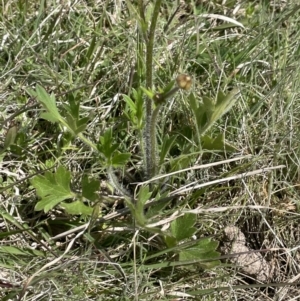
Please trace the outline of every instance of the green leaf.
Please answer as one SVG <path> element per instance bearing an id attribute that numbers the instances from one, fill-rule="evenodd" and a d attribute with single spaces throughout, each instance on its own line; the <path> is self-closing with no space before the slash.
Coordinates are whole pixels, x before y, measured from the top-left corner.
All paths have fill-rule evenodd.
<path id="1" fill-rule="evenodd" d="M 222 92 L 220 91 L 218 94 L 217 98 L 217 102 L 209 121 L 210 124 L 213 124 L 215 122 L 219 119 L 226 113 L 231 109 L 237 100 L 237 98 L 236 96 L 238 92 L 238 91 L 237 87 L 230 92 L 230 93 L 226 95 Z"/>
<path id="2" fill-rule="evenodd" d="M 201 135 L 201 128 L 206 124 L 207 120 L 207 115 L 206 108 L 204 104 L 197 101 L 195 95 L 192 93 L 191 92 L 188 98 L 189 102 L 189 103 L 196 120 L 196 125 L 198 129 L 198 131 Z"/>
<path id="3" fill-rule="evenodd" d="M 136 203 L 137 204 L 134 204 L 130 201 L 125 200 L 128 207 L 129 207 L 139 226 L 145 226 L 146 224 L 146 220 L 147 220 L 144 214 L 144 207 L 145 203 L 149 200 L 152 194 L 153 193 L 149 192 L 149 187 L 147 186 L 142 186 L 139 191 L 138 195 L 138 199 Z"/>
<path id="4" fill-rule="evenodd" d="M 212 268 L 221 265 L 220 261 L 219 260 L 207 261 L 209 262 L 205 261 L 208 260 L 203 258 L 204 259 L 199 258 L 199 259 L 188 260 L 170 261 L 159 261 L 159 263 L 155 263 L 147 265 L 143 265 L 142 269 L 149 270 L 159 269 L 166 268 L 175 267 L 190 266 L 188 265 L 195 267 L 196 265 L 201 267 L 204 269 Z"/>
<path id="5" fill-rule="evenodd" d="M 120 145 L 116 144 L 113 144 L 112 132 L 112 128 L 109 128 L 104 134 L 102 137 L 101 135 L 99 139 L 100 141 L 100 146 L 98 146 L 99 150 L 103 153 L 105 157 L 109 159 L 112 157 L 113 153 L 118 147 Z"/>
<path id="6" fill-rule="evenodd" d="M 5 211 L 1 209 L 1 206 L 0 208 L 0 214 L 3 218 L 4 219 L 8 221 L 14 225 L 16 227 L 20 229 L 24 229 L 24 224 L 22 224 L 15 219 L 15 217 Z"/>
<path id="7" fill-rule="evenodd" d="M 145 94 L 151 99 L 153 99 L 154 95 L 154 93 L 150 90 L 147 89 L 143 87 L 140 87 Z"/>
<path id="8" fill-rule="evenodd" d="M 77 120 L 76 124 L 77 126 L 77 131 L 78 129 L 78 128 L 84 126 L 86 127 L 87 124 L 90 119 L 89 117 L 84 117 L 82 118 L 78 120 Z"/>
<path id="9" fill-rule="evenodd" d="M 7 149 L 10 145 L 14 143 L 17 133 L 17 126 L 12 126 L 12 128 L 11 126 L 7 132 L 4 143 L 4 149 Z"/>
<path id="10" fill-rule="evenodd" d="M 130 157 L 132 155 L 129 153 L 119 153 L 114 155 L 111 162 L 112 166 L 116 167 L 120 167 L 125 165 Z"/>
<path id="11" fill-rule="evenodd" d="M 4 146 L 2 150 L 0 150 L 0 154 L 1 154 L 7 150 L 11 144 L 12 145 L 14 143 L 17 135 L 17 128 L 16 126 L 12 126 L 7 132 L 4 143 Z"/>
<path id="12" fill-rule="evenodd" d="M 75 131 L 73 132 L 76 134 L 78 134 L 84 131 L 85 131 L 87 124 L 84 124 L 80 126 L 77 126 Z"/>
<path id="13" fill-rule="evenodd" d="M 58 119 L 50 113 L 48 112 L 43 112 L 42 114 L 41 112 L 40 118 L 41 118 L 53 123 L 61 121 Z"/>
<path id="14" fill-rule="evenodd" d="M 209 116 L 210 115 L 215 111 L 216 104 L 215 106 L 215 101 L 209 97 L 205 96 L 203 96 L 203 103 L 205 111 L 208 112 Z"/>
<path id="15" fill-rule="evenodd" d="M 96 43 L 96 35 L 94 35 L 90 43 L 90 45 L 87 51 L 85 58 L 87 62 L 88 62 L 90 58 L 94 51 Z"/>
<path id="16" fill-rule="evenodd" d="M 68 199 L 75 197 L 75 195 L 70 189 L 71 174 L 63 166 L 59 166 L 55 174 L 51 173 L 52 172 L 47 171 L 44 176 L 40 175 L 36 176 L 31 180 L 31 184 L 36 188 L 37 194 L 42 199 L 35 205 L 35 210 L 39 211 L 40 210 L 44 210 L 45 214 L 47 212 L 62 201 Z"/>
<path id="17" fill-rule="evenodd" d="M 171 223 L 171 232 L 178 242 L 182 240 L 190 238 L 196 231 L 196 227 L 193 227 L 196 221 L 196 216 L 193 214 L 185 214 L 185 215 L 178 218 Z"/>
<path id="18" fill-rule="evenodd" d="M 125 101 L 128 107 L 129 111 L 125 110 L 125 113 L 128 118 L 135 125 L 137 129 L 142 129 L 143 125 L 143 104 L 142 91 L 140 88 L 138 91 L 134 89 L 132 89 L 133 99 L 126 95 L 123 95 Z"/>
<path id="19" fill-rule="evenodd" d="M 197 112 L 198 106 L 198 104 L 195 96 L 194 93 L 190 93 L 188 97 L 189 103 L 191 108 L 194 113 Z"/>
<path id="20" fill-rule="evenodd" d="M 202 136 L 212 125 L 226 113 L 231 109 L 237 100 L 236 96 L 238 92 L 238 88 L 236 88 L 226 95 L 221 91 L 218 93 L 216 101 L 210 97 L 203 96 L 203 104 L 197 103 L 196 98 L 192 92 L 189 96 L 189 100 L 190 106 L 196 119 L 196 122 L 199 134 Z"/>
<path id="21" fill-rule="evenodd" d="M 79 118 L 80 102 L 81 101 L 75 101 L 74 95 L 69 95 L 68 100 L 69 105 L 65 104 L 63 106 L 67 112 L 66 113 L 65 112 L 66 116 L 67 123 L 72 130 L 74 134 L 78 134 L 86 129 L 87 122 L 89 121 L 90 117 Z"/>
<path id="22" fill-rule="evenodd" d="M 71 132 L 73 135 L 76 129 L 75 120 L 77 120 L 73 118 L 71 113 L 66 113 L 67 115 L 67 121 L 64 120 L 58 111 L 56 104 L 55 98 L 54 94 L 50 95 L 46 92 L 44 88 L 38 85 L 36 88 L 36 92 L 35 94 L 37 98 L 38 101 L 41 102 L 47 111 L 41 114 L 41 118 L 42 118 L 51 122 L 58 122 L 60 123 L 67 128 L 69 132 Z"/>
<path id="23" fill-rule="evenodd" d="M 160 164 L 158 165 L 162 165 L 165 159 L 165 158 L 169 152 L 175 141 L 177 137 L 177 135 L 174 135 L 170 137 L 167 135 L 165 135 L 161 149 L 160 156 Z"/>
<path id="24" fill-rule="evenodd" d="M 207 238 L 203 238 L 198 241 L 197 242 L 196 244 L 192 246 L 186 249 L 195 250 L 196 247 L 198 253 L 208 253 L 214 251 L 218 246 L 218 242 L 211 239 L 213 238 L 210 237 L 205 237 Z"/>
<path id="25" fill-rule="evenodd" d="M 137 208 L 142 207 L 140 208 L 144 209 L 144 206 L 147 201 L 149 201 L 150 198 L 152 194 L 152 192 L 149 192 L 149 186 L 142 186 L 138 194 L 138 199 Z"/>
<path id="26" fill-rule="evenodd" d="M 138 128 L 141 129 L 143 128 L 143 122 L 144 112 L 143 108 L 144 104 L 143 98 L 143 94 L 141 89 L 139 89 L 136 93 L 132 92 L 134 93 L 134 97 L 136 104 L 136 115 L 138 122 Z"/>
<path id="27" fill-rule="evenodd" d="M 174 86 L 175 82 L 175 80 L 171 80 L 166 87 L 164 87 L 163 91 L 161 93 L 164 95 L 168 93 Z"/>
<path id="28" fill-rule="evenodd" d="M 5 253 L 13 255 L 24 256 L 32 255 L 39 256 L 44 256 L 46 255 L 42 252 L 37 250 L 31 249 L 26 249 L 19 248 L 12 246 L 0 246 L 0 253 Z"/>
<path id="29" fill-rule="evenodd" d="M 215 260 L 213 259 L 219 258 L 220 254 L 219 252 L 215 251 L 218 246 L 218 242 L 214 241 L 210 238 L 205 238 L 200 240 L 193 245 L 187 248 L 181 250 L 179 254 L 179 261 L 192 261 L 190 260 L 200 261 L 200 264 L 203 268 L 211 268 L 221 264 L 219 260 Z M 208 260 L 210 259 L 213 261 L 201 262 L 201 261 Z"/>
<path id="30" fill-rule="evenodd" d="M 0 239 L 12 236 L 12 235 L 17 234 L 24 232 L 24 230 L 11 230 L 13 231 L 5 232 L 0 232 Z"/>
<path id="31" fill-rule="evenodd" d="M 85 175 L 82 179 L 82 196 L 91 201 L 94 201 L 99 198 L 96 192 L 99 191 L 100 183 L 100 181 L 95 179 L 89 179 L 88 176 Z"/>
<path id="32" fill-rule="evenodd" d="M 80 102 L 75 100 L 75 96 L 72 94 L 70 94 L 68 98 L 68 104 L 63 104 L 63 106 L 73 117 L 73 118 L 77 120 L 79 117 Z"/>
<path id="33" fill-rule="evenodd" d="M 167 200 L 169 201 L 163 202 L 154 202 L 152 206 L 148 208 L 146 212 L 145 213 L 146 218 L 149 219 L 154 217 L 158 217 L 156 216 L 160 213 L 164 214 L 163 213 L 162 211 L 166 208 L 165 207 L 169 205 L 171 201 L 171 199 Z M 155 197 L 155 199 L 156 201 L 164 198 L 168 198 L 168 192 L 166 191 L 161 195 L 159 191 Z"/>
<path id="34" fill-rule="evenodd" d="M 69 126 L 72 130 L 74 133 L 76 129 L 76 119 L 68 112 L 64 112 L 65 118 L 66 121 Z"/>
<path id="35" fill-rule="evenodd" d="M 7 292 L 3 298 L 2 296 L 2 301 L 4 301 L 17 300 L 17 295 L 18 297 L 19 293 L 18 291 L 10 291 L 12 292 Z"/>
<path id="36" fill-rule="evenodd" d="M 126 104 L 127 104 L 131 111 L 135 116 L 136 113 L 136 106 L 132 99 L 128 96 L 123 94 L 124 100 Z"/>
<path id="37" fill-rule="evenodd" d="M 137 127 L 139 126 L 139 122 L 137 116 L 137 110 L 135 102 L 129 97 L 127 95 L 123 95 L 123 96 L 128 108 L 125 109 L 124 112 L 127 117 L 135 127 Z"/>
<path id="38" fill-rule="evenodd" d="M 147 30 L 147 22 L 144 21 L 141 17 L 137 10 L 136 5 L 134 5 L 133 6 L 132 1 L 126 0 L 126 6 L 128 9 L 130 13 L 131 18 L 132 18 L 137 21 L 138 26 L 140 31 L 141 31 L 144 36 L 146 36 Z"/>
<path id="39" fill-rule="evenodd" d="M 218 252 L 214 251 L 210 251 L 204 252 L 206 251 L 197 248 L 197 246 L 193 247 L 195 248 L 184 249 L 180 251 L 179 258 L 180 261 L 184 261 L 198 259 L 204 260 L 217 258 L 221 255 Z"/>
<path id="40" fill-rule="evenodd" d="M 69 203 L 67 203 L 63 202 L 59 205 L 64 208 L 68 214 L 75 215 L 84 215 L 88 216 L 92 215 L 93 209 L 94 208 L 85 205 L 82 201 L 78 200 L 77 201 Z"/>
<path id="41" fill-rule="evenodd" d="M 222 133 L 215 138 L 210 137 L 212 136 L 206 135 L 202 136 L 201 138 L 202 148 L 206 150 L 217 151 L 225 152 L 224 151 L 230 152 L 238 150 L 231 145 L 225 142 L 225 135 L 226 134 Z"/>
<path id="42" fill-rule="evenodd" d="M 175 247 L 177 245 L 177 241 L 176 238 L 175 238 L 171 236 L 165 236 L 165 238 L 164 239 L 166 244 L 168 248 Z"/>
<path id="43" fill-rule="evenodd" d="M 57 106 L 56 108 L 56 103 L 54 95 L 49 95 L 44 88 L 38 85 L 36 88 L 36 92 L 37 100 L 41 102 L 50 114 L 51 114 L 53 119 L 57 120 L 61 120 L 62 118 L 58 111 Z"/>

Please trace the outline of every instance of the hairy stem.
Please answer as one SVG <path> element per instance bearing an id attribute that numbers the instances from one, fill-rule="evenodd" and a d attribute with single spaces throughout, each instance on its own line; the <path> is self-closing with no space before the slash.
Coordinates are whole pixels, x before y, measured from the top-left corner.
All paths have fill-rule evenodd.
<path id="1" fill-rule="evenodd" d="M 153 51 L 155 34 L 155 30 L 160 9 L 161 4 L 162 0 L 156 0 L 152 16 L 151 23 L 148 35 L 146 42 L 146 86 L 148 89 L 152 89 L 153 73 Z M 145 111 L 146 117 L 145 130 L 145 134 L 146 168 L 147 177 L 153 176 L 153 166 L 155 165 L 155 161 L 152 155 L 152 151 L 154 146 L 152 145 L 153 141 L 151 137 L 151 132 L 152 132 L 151 128 L 152 110 L 152 100 L 148 96 L 146 100 Z"/>
<path id="2" fill-rule="evenodd" d="M 156 0 L 155 5 L 152 16 L 151 23 L 149 31 L 147 44 L 146 47 L 146 87 L 150 89 L 152 88 L 152 72 L 153 54 L 153 50 L 155 34 L 155 30 L 161 4 L 162 0 Z M 148 99 L 150 103 L 150 110 L 151 108 L 151 101 L 152 100 Z"/>
<path id="3" fill-rule="evenodd" d="M 149 177 L 152 177 L 156 175 L 157 167 L 157 148 L 156 133 L 156 129 L 157 119 L 161 106 L 166 102 L 168 98 L 174 95 L 179 89 L 179 87 L 174 87 L 174 88 L 167 92 L 163 94 L 157 94 L 155 98 L 156 102 L 156 108 L 153 110 L 150 122 L 150 149 L 148 154 L 150 157 L 148 160 L 152 163 L 151 167 L 149 170 Z"/>
<path id="4" fill-rule="evenodd" d="M 132 199 L 133 197 L 129 191 L 119 182 L 114 172 L 112 167 L 111 166 L 107 168 L 107 172 L 109 176 L 110 181 L 114 188 L 119 192 L 123 194 L 123 196 L 126 196 Z"/>
<path id="5" fill-rule="evenodd" d="M 150 153 L 152 165 L 151 167 L 150 174 L 149 176 L 152 177 L 156 175 L 157 155 L 156 136 L 156 126 L 157 118 L 159 113 L 160 107 L 161 109 L 162 104 L 160 104 L 156 106 L 156 107 L 153 111 L 151 121 L 150 134 L 151 146 Z"/>

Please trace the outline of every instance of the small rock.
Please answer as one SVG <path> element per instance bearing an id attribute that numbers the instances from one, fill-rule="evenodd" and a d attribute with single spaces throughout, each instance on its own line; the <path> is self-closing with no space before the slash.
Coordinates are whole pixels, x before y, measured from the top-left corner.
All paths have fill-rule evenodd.
<path id="1" fill-rule="evenodd" d="M 261 254 L 250 249 L 246 245 L 246 240 L 245 236 L 237 227 L 233 226 L 229 226 L 224 229 L 224 246 L 221 251 L 227 254 L 236 254 L 246 252 L 248 253 L 234 256 L 229 258 L 229 261 L 234 264 L 236 264 L 241 272 L 254 278 L 261 282 L 268 282 L 272 278 L 273 272 L 270 263 L 265 260 Z"/>

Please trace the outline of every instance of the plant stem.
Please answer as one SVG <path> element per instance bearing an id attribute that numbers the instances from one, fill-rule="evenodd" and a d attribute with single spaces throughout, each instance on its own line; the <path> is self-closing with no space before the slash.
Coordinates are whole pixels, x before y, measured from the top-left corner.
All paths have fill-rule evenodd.
<path id="1" fill-rule="evenodd" d="M 146 178 L 149 179 L 153 176 L 152 172 L 154 163 L 152 154 L 153 146 L 152 142 L 153 140 L 151 137 L 152 129 L 151 131 L 152 118 L 152 114 L 150 115 L 146 115 L 145 125 L 144 136 L 144 143 L 143 147 L 144 151 L 144 159 L 146 170 Z"/>
<path id="2" fill-rule="evenodd" d="M 144 10 L 145 9 L 144 7 L 143 0 L 138 0 L 138 8 L 140 16 L 144 23 L 145 22 L 146 22 Z"/>
<path id="3" fill-rule="evenodd" d="M 166 93 L 160 95 L 159 103 L 156 103 L 156 108 L 153 110 L 150 122 L 150 146 L 151 146 L 149 154 L 151 158 L 152 165 L 150 171 L 150 177 L 152 177 L 156 175 L 157 167 L 156 169 L 157 161 L 157 149 L 156 130 L 157 118 L 161 107 L 167 100 L 167 99 L 175 94 L 179 89 L 177 86 L 172 89 Z"/>
<path id="4" fill-rule="evenodd" d="M 125 196 L 126 196 L 133 200 L 133 197 L 129 191 L 120 183 L 119 182 L 115 174 L 114 173 L 113 169 L 110 165 L 107 169 L 107 174 L 108 172 L 109 178 L 111 183 L 117 191 L 122 193 L 124 197 Z"/>
<path id="5" fill-rule="evenodd" d="M 148 38 L 146 41 L 146 87 L 151 90 L 152 89 L 153 73 L 153 50 L 155 34 L 155 30 L 160 9 L 161 4 L 161 0 L 156 0 L 152 16 L 151 23 L 149 31 Z M 152 144 L 154 140 L 151 137 L 152 129 L 151 131 L 152 117 L 152 99 L 146 98 L 145 112 L 146 116 L 145 131 L 145 150 L 146 154 L 145 158 L 146 162 L 146 169 L 147 177 L 152 177 L 154 169 L 155 162 L 155 157 L 153 157 L 153 149 L 155 151 L 155 145 L 153 146 Z"/>
<path id="6" fill-rule="evenodd" d="M 153 111 L 151 121 L 150 132 L 151 148 L 150 153 L 152 164 L 150 172 L 150 177 L 152 177 L 156 175 L 156 164 L 157 158 L 156 153 L 157 155 L 156 136 L 156 123 L 158 114 L 162 104 L 160 104 L 156 106 L 156 107 Z"/>
<path id="7" fill-rule="evenodd" d="M 147 44 L 146 47 L 146 87 L 150 89 L 152 89 L 152 72 L 153 54 L 153 50 L 155 34 L 155 30 L 158 17 L 161 4 L 161 0 L 156 0 L 155 5 L 152 16 L 151 23 L 149 31 Z M 151 103 L 151 99 L 149 102 Z"/>
<path id="8" fill-rule="evenodd" d="M 98 153 L 99 153 L 99 151 L 94 143 L 92 142 L 84 136 L 83 135 L 82 133 L 78 133 L 77 136 L 77 137 L 87 145 L 91 147 L 92 149 Z"/>

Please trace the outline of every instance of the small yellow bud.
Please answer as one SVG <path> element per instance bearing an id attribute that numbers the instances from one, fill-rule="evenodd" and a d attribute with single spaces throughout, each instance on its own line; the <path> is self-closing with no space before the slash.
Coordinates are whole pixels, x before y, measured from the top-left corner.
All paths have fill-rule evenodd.
<path id="1" fill-rule="evenodd" d="M 181 74 L 177 76 L 176 80 L 178 87 L 184 90 L 189 90 L 191 88 L 192 84 L 192 80 L 191 76 L 185 74 Z"/>

